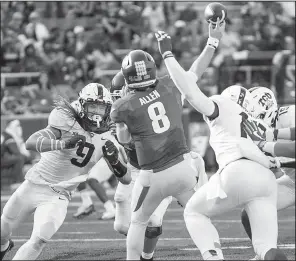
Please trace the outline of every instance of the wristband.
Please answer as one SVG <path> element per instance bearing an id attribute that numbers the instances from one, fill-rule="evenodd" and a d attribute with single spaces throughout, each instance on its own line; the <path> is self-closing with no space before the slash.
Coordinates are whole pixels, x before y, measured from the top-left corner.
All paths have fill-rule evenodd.
<path id="1" fill-rule="evenodd" d="M 167 51 L 162 54 L 163 59 L 169 58 L 170 57 L 174 57 L 174 56 L 171 51 Z"/>
<path id="2" fill-rule="evenodd" d="M 219 40 L 215 38 L 211 37 L 209 37 L 207 41 L 207 45 L 215 49 L 217 49 L 217 48 L 219 44 Z"/>

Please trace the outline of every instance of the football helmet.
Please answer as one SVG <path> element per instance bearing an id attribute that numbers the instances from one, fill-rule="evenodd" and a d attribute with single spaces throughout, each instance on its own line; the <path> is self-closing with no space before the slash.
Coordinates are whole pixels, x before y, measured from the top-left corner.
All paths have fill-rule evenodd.
<path id="1" fill-rule="evenodd" d="M 126 55 L 122 62 L 121 70 L 128 88 L 135 89 L 145 89 L 152 85 L 156 82 L 156 66 L 154 60 L 150 54 L 142 50 L 134 50 Z"/>
<path id="2" fill-rule="evenodd" d="M 269 126 L 273 128 L 275 127 L 276 121 L 278 114 L 278 107 L 276 99 L 274 93 L 269 89 L 265 87 L 259 87 L 261 86 L 257 87 L 254 87 L 250 89 L 249 90 L 255 102 L 255 103 L 259 105 L 258 109 L 255 114 L 255 118 L 261 119 L 262 120 Z"/>
<path id="3" fill-rule="evenodd" d="M 122 97 L 122 91 L 125 85 L 126 85 L 124 77 L 121 71 L 119 71 L 113 78 L 111 82 L 111 85 L 110 92 L 113 99 L 114 100 L 116 100 Z"/>
<path id="4" fill-rule="evenodd" d="M 241 106 L 246 112 L 248 114 L 253 117 L 255 117 L 254 116 L 256 109 L 256 105 L 249 91 L 245 88 L 241 86 L 237 85 L 233 85 L 228 87 L 221 93 L 221 96 L 227 97 L 233 101 Z"/>
<path id="5" fill-rule="evenodd" d="M 75 107 L 76 111 L 78 111 L 79 117 L 86 123 L 88 127 L 97 127 L 99 128 L 105 125 L 105 121 L 108 120 L 111 108 L 113 101 L 110 93 L 102 84 L 94 83 L 90 83 L 83 88 L 79 93 L 79 97 L 76 102 L 72 103 Z"/>

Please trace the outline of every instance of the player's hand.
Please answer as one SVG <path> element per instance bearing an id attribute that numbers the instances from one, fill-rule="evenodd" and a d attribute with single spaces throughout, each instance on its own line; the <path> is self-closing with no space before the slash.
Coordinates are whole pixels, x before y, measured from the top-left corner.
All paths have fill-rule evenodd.
<path id="1" fill-rule="evenodd" d="M 118 149 L 112 141 L 108 140 L 107 140 L 105 144 L 102 148 L 103 153 L 104 157 L 111 165 L 115 165 L 118 161 L 119 154 L 119 150 Z"/>
<path id="2" fill-rule="evenodd" d="M 265 138 L 264 134 L 261 134 L 260 129 L 258 127 L 256 122 L 251 120 L 245 119 L 243 122 L 243 128 L 251 139 L 254 141 L 260 141 L 265 140 Z"/>
<path id="3" fill-rule="evenodd" d="M 217 24 L 209 23 L 209 37 L 217 39 L 217 40 L 221 40 L 222 36 L 223 37 L 225 30 L 225 28 L 226 24 L 225 19 L 221 24 L 218 17 L 217 20 Z"/>
<path id="4" fill-rule="evenodd" d="M 159 50 L 162 56 L 167 52 L 171 52 L 172 51 L 172 47 L 171 38 L 168 34 L 163 31 L 158 31 L 155 35 L 158 42 L 158 44 Z"/>
<path id="5" fill-rule="evenodd" d="M 268 156 L 270 163 L 269 169 L 270 168 L 274 168 L 276 169 L 281 167 L 281 164 L 278 158 L 276 158 Z"/>
<path id="6" fill-rule="evenodd" d="M 63 148 L 67 149 L 69 149 L 76 148 L 74 147 L 81 145 L 79 144 L 84 144 L 86 141 L 86 137 L 82 135 L 74 135 L 68 138 L 63 139 L 64 143 L 65 141 L 65 147 Z"/>

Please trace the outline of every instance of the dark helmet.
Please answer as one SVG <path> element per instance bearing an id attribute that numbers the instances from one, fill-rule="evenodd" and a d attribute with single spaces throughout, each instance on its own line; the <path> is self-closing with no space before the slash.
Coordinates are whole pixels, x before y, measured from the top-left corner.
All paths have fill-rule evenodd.
<path id="1" fill-rule="evenodd" d="M 113 78 L 111 82 L 111 86 L 110 91 L 112 98 L 115 100 L 121 97 L 122 95 L 122 90 L 125 85 L 126 85 L 124 77 L 121 71 L 119 71 Z"/>
<path id="2" fill-rule="evenodd" d="M 156 82 L 156 66 L 154 60 L 150 54 L 142 50 L 132 50 L 129 54 L 125 56 L 122 63 L 121 70 L 124 76 L 128 88 L 135 89 L 147 88 L 152 85 Z"/>

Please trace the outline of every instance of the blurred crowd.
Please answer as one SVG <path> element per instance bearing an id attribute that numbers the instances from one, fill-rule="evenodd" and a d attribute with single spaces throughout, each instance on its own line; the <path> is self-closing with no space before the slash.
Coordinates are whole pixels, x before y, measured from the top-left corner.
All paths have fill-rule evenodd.
<path id="1" fill-rule="evenodd" d="M 150 2 L 33 2 L 1 2 L 1 72 L 40 72 L 40 76 L 35 77 L 6 79 L 6 88 L 1 90 L 1 114 L 17 114 L 43 112 L 50 112 L 52 101 L 56 95 L 62 94 L 67 96 L 71 99 L 87 82 L 98 81 L 108 86 L 114 72 L 106 73 L 107 70 L 120 70 L 120 63 L 125 54 L 131 49 L 142 49 L 152 54 L 157 64 L 159 75 L 166 74 L 166 69 L 157 49 L 157 43 L 154 38 L 154 32 L 160 29 L 167 31 L 173 38 L 175 56 L 185 68 L 189 68 L 195 58 L 199 55 L 205 44 L 208 36 L 208 26 L 203 17 L 203 9 L 206 3 Z M 220 68 L 223 64 L 230 65 L 237 65 L 233 58 L 233 53 L 240 53 L 244 50 L 253 51 L 274 51 L 295 48 L 289 47 L 295 38 L 295 7 L 293 2 L 225 2 L 235 7 L 233 12 L 229 11 L 226 33 L 220 44 L 217 54 L 212 63 L 213 70 L 208 70 L 201 83 L 210 94 L 217 92 L 217 85 L 219 74 L 215 68 Z M 14 91 L 8 86 L 22 86 L 21 90 Z"/>

